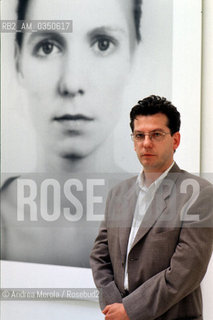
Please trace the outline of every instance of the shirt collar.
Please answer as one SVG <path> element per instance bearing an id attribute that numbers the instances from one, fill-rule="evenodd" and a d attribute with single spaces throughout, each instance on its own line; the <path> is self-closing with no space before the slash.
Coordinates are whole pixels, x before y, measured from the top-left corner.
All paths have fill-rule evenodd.
<path id="1" fill-rule="evenodd" d="M 144 175 L 143 168 L 138 175 L 136 182 L 140 189 L 144 191 L 148 191 L 154 189 L 156 190 L 159 186 L 162 181 L 167 175 L 169 171 L 170 171 L 174 164 L 174 160 L 170 167 L 159 176 L 148 188 L 145 184 L 144 177 Z"/>

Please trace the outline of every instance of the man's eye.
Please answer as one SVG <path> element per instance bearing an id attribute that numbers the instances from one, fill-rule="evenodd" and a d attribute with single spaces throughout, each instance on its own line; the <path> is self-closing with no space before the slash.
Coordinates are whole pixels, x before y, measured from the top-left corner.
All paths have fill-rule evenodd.
<path id="1" fill-rule="evenodd" d="M 162 133 L 160 132 L 156 132 L 152 133 L 152 135 L 154 138 L 158 138 L 162 136 Z"/>
<path id="2" fill-rule="evenodd" d="M 61 52 L 61 50 L 60 46 L 53 41 L 47 40 L 41 42 L 35 47 L 34 52 L 37 56 L 43 57 L 55 55 Z"/>
<path id="3" fill-rule="evenodd" d="M 116 44 L 113 40 L 106 37 L 99 37 L 101 38 L 97 38 L 94 42 L 93 40 L 92 46 L 95 52 L 96 53 L 101 55 L 104 56 L 108 55 L 113 52 L 116 46 Z"/>
<path id="4" fill-rule="evenodd" d="M 140 134 L 142 133 L 138 134 L 135 135 L 136 139 L 143 140 L 145 136 L 143 135 L 145 134 Z"/>

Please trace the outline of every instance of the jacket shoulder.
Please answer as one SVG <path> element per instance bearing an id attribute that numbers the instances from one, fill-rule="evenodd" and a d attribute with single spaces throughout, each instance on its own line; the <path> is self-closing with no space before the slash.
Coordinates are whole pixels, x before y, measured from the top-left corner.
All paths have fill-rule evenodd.
<path id="1" fill-rule="evenodd" d="M 185 181 L 189 180 L 193 182 L 194 181 L 199 184 L 199 185 L 201 189 L 211 187 L 209 188 L 213 188 L 213 184 L 209 181 L 198 175 L 193 174 L 188 172 L 189 171 L 181 170 L 179 179 L 183 181 L 185 180 Z"/>
<path id="2" fill-rule="evenodd" d="M 185 170 L 179 168 L 177 164 L 175 163 L 173 167 L 170 171 L 168 176 L 170 177 L 174 177 L 175 181 L 177 177 L 177 182 L 181 183 L 185 181 L 188 183 L 189 182 L 191 182 L 193 185 L 193 181 L 196 183 L 198 183 L 201 189 L 211 187 L 209 188 L 213 188 L 213 184 L 208 180 L 207 180 L 200 176 L 195 174 L 193 174 Z M 213 176 L 212 179 L 213 181 Z"/>

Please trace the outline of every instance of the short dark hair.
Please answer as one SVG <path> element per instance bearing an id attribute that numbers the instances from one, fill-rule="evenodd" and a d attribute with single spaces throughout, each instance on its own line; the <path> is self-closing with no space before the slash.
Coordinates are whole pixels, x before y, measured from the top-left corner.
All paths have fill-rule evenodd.
<path id="1" fill-rule="evenodd" d="M 167 116 L 168 120 L 168 121 L 167 125 L 170 130 L 171 134 L 172 135 L 180 130 L 181 121 L 180 118 L 180 114 L 175 106 L 169 101 L 166 98 L 154 95 L 150 96 L 138 101 L 138 104 L 133 107 L 130 113 L 130 126 L 133 133 L 134 129 L 134 121 L 137 117 L 138 116 L 144 116 L 153 115 L 159 113 L 161 113 Z"/>
<path id="2" fill-rule="evenodd" d="M 140 26 L 142 11 L 142 0 L 133 0 L 134 2 L 133 14 L 134 18 L 136 35 L 136 39 L 139 43 L 141 40 L 141 35 Z M 25 20 L 27 9 L 30 0 L 18 0 L 17 11 L 16 9 L 17 15 L 17 20 Z M 17 32 L 16 34 L 16 38 L 15 38 L 17 43 L 20 48 L 22 47 L 23 37 L 23 32 Z"/>

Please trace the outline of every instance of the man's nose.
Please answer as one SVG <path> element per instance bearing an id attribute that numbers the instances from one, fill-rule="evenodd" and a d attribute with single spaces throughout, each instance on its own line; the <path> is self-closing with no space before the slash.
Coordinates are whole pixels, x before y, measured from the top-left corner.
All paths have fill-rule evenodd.
<path id="1" fill-rule="evenodd" d="M 77 58 L 75 55 L 74 57 L 74 53 L 73 55 L 65 56 L 62 63 L 61 72 L 61 76 L 58 83 L 58 92 L 61 96 L 66 97 L 70 97 L 83 96 L 85 93 L 85 87 L 86 77 L 85 73 L 83 69 L 82 61 L 80 61 L 79 53 Z"/>
<path id="2" fill-rule="evenodd" d="M 146 134 L 144 138 L 143 145 L 146 147 L 152 145 L 152 140 L 149 135 L 150 134 Z"/>

